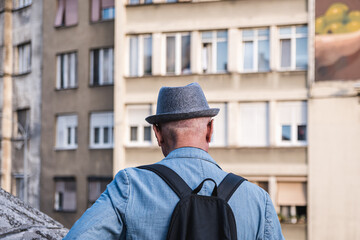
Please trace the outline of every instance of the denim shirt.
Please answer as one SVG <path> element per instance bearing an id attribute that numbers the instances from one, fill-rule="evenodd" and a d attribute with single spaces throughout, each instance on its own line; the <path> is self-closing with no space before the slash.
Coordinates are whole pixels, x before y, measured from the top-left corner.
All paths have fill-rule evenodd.
<path id="1" fill-rule="evenodd" d="M 136 168 L 128 168 L 118 172 L 114 179 L 92 207 L 87 210 L 71 229 L 65 239 L 122 239 L 147 240 L 166 239 L 168 229 L 172 213 L 179 200 L 179 198 L 165 182 L 153 172 Z M 235 216 L 238 239 L 247 240 L 253 239 L 264 240 L 284 239 L 278 218 L 269 195 L 261 188 L 245 180 L 232 196 L 228 202 Z M 172 169 L 183 178 L 192 190 L 197 187 L 204 178 L 212 178 L 219 184 L 227 173 L 220 168 L 207 152 L 196 148 L 187 147 L 174 150 L 159 163 Z M 215 184 L 207 180 L 199 194 L 204 195 L 210 195 Z"/>

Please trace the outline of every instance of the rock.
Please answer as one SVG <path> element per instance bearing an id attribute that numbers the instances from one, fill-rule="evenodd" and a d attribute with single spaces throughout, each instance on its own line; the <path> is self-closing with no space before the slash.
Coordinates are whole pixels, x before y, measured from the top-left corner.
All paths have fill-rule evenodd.
<path id="1" fill-rule="evenodd" d="M 0 188 L 0 239 L 14 240 L 19 239 L 29 240 L 34 239 L 62 239 L 67 234 L 68 230 L 62 225 L 45 214 L 36 209 L 31 207 L 12 195 Z"/>

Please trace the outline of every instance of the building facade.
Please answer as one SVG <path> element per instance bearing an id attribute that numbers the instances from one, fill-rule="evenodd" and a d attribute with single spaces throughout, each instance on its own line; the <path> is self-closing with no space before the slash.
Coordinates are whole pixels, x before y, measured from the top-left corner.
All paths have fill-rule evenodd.
<path id="1" fill-rule="evenodd" d="M 309 17 L 307 0 L 286 1 L 277 0 L 267 1 L 152 1 L 132 0 L 128 1 L 116 1 L 115 50 L 115 124 L 114 174 L 120 169 L 159 161 L 163 157 L 150 127 L 143 118 L 156 112 L 157 95 L 161 86 L 178 86 L 197 81 L 202 87 L 211 106 L 220 108 L 220 113 L 215 119 L 215 127 L 214 134 L 209 152 L 223 169 L 243 176 L 259 185 L 268 191 L 283 223 L 283 231 L 287 239 L 306 239 L 307 226 L 308 140 L 307 136 L 309 80 L 308 75 L 308 25 Z"/>
<path id="2" fill-rule="evenodd" d="M 0 98 L 1 145 L 0 149 L 1 155 L 1 187 L 24 201 L 34 207 L 39 208 L 40 200 L 40 171 L 41 157 L 40 150 L 41 128 L 41 86 L 42 74 L 41 70 L 42 64 L 42 1 L 20 0 L 1 0 L 0 5 Z"/>
<path id="3" fill-rule="evenodd" d="M 114 45 L 114 1 L 98 0 L 87 1 L 73 0 L 57 0 L 55 1 L 44 1 L 43 22 L 44 20 L 43 45 L 44 49 L 43 53 L 42 116 L 42 139 L 41 150 L 42 154 L 41 183 L 41 210 L 69 228 L 98 197 L 112 178 L 113 140 L 113 89 L 114 77 L 113 73 Z"/>

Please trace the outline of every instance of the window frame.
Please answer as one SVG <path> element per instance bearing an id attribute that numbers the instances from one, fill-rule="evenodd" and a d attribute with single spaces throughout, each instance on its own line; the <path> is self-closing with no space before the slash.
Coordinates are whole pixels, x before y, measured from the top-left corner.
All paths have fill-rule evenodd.
<path id="1" fill-rule="evenodd" d="M 54 190 L 54 199 L 53 210 L 57 212 L 68 212 L 72 213 L 77 211 L 77 184 L 76 177 L 71 176 L 65 177 L 56 177 L 58 176 L 54 177 L 54 185 L 55 183 Z M 57 194 L 61 191 L 57 191 L 57 182 L 63 182 L 64 184 L 64 190 L 66 188 L 65 184 L 71 182 L 73 183 L 75 188 L 74 192 L 70 192 L 73 194 L 75 194 L 74 205 L 74 209 L 66 209 L 60 208 L 60 196 Z"/>
<path id="2" fill-rule="evenodd" d="M 56 134 L 55 149 L 58 150 L 76 150 L 78 146 L 78 115 L 76 114 L 60 114 L 56 116 Z M 59 122 L 62 118 L 64 122 L 65 123 L 61 123 L 64 127 L 63 131 L 64 131 L 63 141 L 61 144 L 60 140 L 61 140 L 59 135 L 61 130 L 60 127 L 61 127 Z M 68 142 L 69 140 L 69 133 L 68 131 L 70 127 L 70 143 Z"/>
<path id="3" fill-rule="evenodd" d="M 164 75 L 170 76 L 179 75 L 187 75 L 192 74 L 191 65 L 192 67 L 191 58 L 191 50 L 192 46 L 191 39 L 191 32 L 178 32 L 176 33 L 165 33 L 164 36 L 164 62 L 163 71 Z M 169 37 L 175 37 L 175 50 L 174 48 L 175 54 L 174 58 L 175 56 L 174 64 L 175 70 L 173 73 L 167 71 L 167 38 Z M 189 57 L 190 65 L 187 71 L 182 71 L 182 37 L 184 36 L 189 36 L 190 38 Z"/>
<path id="4" fill-rule="evenodd" d="M 146 122 L 145 119 L 145 115 L 146 117 L 152 114 L 152 105 L 150 104 L 140 104 L 138 105 L 127 105 L 126 107 L 127 119 L 127 127 L 126 142 L 127 146 L 132 147 L 149 147 L 153 146 L 154 134 L 152 130 L 152 125 Z M 131 118 L 130 113 L 131 110 L 144 110 L 144 117 L 141 117 L 141 119 L 137 118 L 139 122 L 131 122 Z M 150 141 L 145 141 L 144 138 L 144 131 L 145 127 L 150 127 Z M 137 139 L 134 141 L 131 140 L 131 128 L 133 127 L 137 127 Z"/>
<path id="5" fill-rule="evenodd" d="M 277 103 L 277 109 L 276 118 L 277 116 L 276 125 L 276 142 L 278 146 L 290 147 L 295 146 L 307 146 L 308 136 L 308 125 L 307 116 L 308 112 L 307 101 L 284 101 Z M 285 142 L 282 138 L 282 126 L 287 126 L 290 125 L 291 140 Z M 290 108 L 290 121 L 281 120 L 281 108 Z M 298 140 L 298 126 L 303 126 L 304 124 L 306 127 L 306 133 L 305 131 L 306 140 Z M 296 116 L 299 112 L 301 120 L 296 119 Z"/>
<path id="6" fill-rule="evenodd" d="M 56 10 L 54 27 L 57 28 L 63 28 L 75 26 L 77 25 L 79 21 L 78 0 L 57 0 L 56 6 Z M 71 2 L 70 7 L 66 6 L 68 2 Z"/>
<path id="7" fill-rule="evenodd" d="M 32 45 L 30 41 L 29 42 L 25 42 L 17 45 L 16 48 L 16 71 L 18 75 L 20 75 L 27 74 L 31 72 L 32 64 Z"/>
<path id="8" fill-rule="evenodd" d="M 107 185 L 114 179 L 110 176 L 89 176 L 87 179 L 87 203 L 88 207 L 90 207 L 94 204 L 96 200 L 94 201 L 93 201 L 89 198 L 91 197 L 90 192 L 91 188 L 90 187 L 90 182 L 93 182 L 100 183 L 100 195 L 96 198 L 98 199 L 102 193 L 103 191 L 101 189 L 101 183 L 107 182 Z M 106 186 L 104 190 L 105 192 L 106 188 Z"/>
<path id="9" fill-rule="evenodd" d="M 244 73 L 265 72 L 270 72 L 271 60 L 271 55 L 270 57 L 271 52 L 270 49 L 271 43 L 270 28 L 268 27 L 263 27 L 259 28 L 241 29 L 240 36 L 240 58 L 241 58 L 239 62 L 240 66 L 239 65 L 240 72 Z M 268 40 L 269 61 L 268 70 L 259 70 L 259 61 L 258 57 L 259 51 L 259 41 L 261 41 L 262 40 Z M 252 51 L 253 59 L 253 67 L 250 71 L 250 69 L 245 69 L 244 66 L 245 60 L 244 56 L 245 50 L 245 42 L 252 42 L 253 44 L 253 53 Z M 244 38 L 243 33 L 244 30 L 252 30 L 254 31 L 254 35 L 252 38 L 248 37 Z M 263 36 L 259 36 L 258 32 L 260 31 L 258 30 L 268 30 L 268 35 L 267 37 Z"/>
<path id="10" fill-rule="evenodd" d="M 106 47 L 96 48 L 90 49 L 90 82 L 89 80 L 90 84 L 91 87 L 106 86 L 110 86 L 114 85 L 114 48 L 113 46 L 111 47 Z M 112 59 L 112 63 L 107 66 L 109 66 L 108 70 L 109 78 L 110 76 L 110 81 L 108 82 L 104 82 L 104 51 L 107 50 L 109 51 L 110 62 Z M 98 71 L 97 69 L 99 76 L 98 83 L 94 85 L 94 68 L 95 70 L 94 63 L 94 55 L 95 51 L 98 51 Z"/>
<path id="11" fill-rule="evenodd" d="M 128 76 L 131 77 L 138 77 L 149 76 L 153 75 L 153 65 L 152 67 L 153 59 L 153 38 L 152 34 L 143 34 L 139 35 L 129 35 L 128 38 L 129 53 Z M 151 72 L 149 73 L 145 73 L 145 49 L 144 42 L 145 44 L 145 39 L 150 39 L 151 43 Z M 136 39 L 136 45 L 137 43 L 136 50 L 137 54 L 135 63 L 136 65 L 136 73 L 132 73 L 132 47 L 131 45 L 132 39 Z"/>
<path id="12" fill-rule="evenodd" d="M 141 5 L 145 4 L 144 5 L 148 4 L 152 4 L 155 3 L 151 0 L 151 2 L 145 2 L 148 0 L 139 0 L 135 3 L 131 3 L 131 0 L 128 0 L 127 3 L 127 5 Z"/>
<path id="13" fill-rule="evenodd" d="M 70 51 L 72 52 L 58 53 L 56 56 L 56 89 L 59 90 L 74 89 L 78 87 L 78 60 L 77 51 Z M 68 64 L 68 66 L 66 66 L 64 62 L 60 62 L 63 61 L 71 61 L 72 56 L 74 56 L 74 65 Z M 71 73 L 67 71 L 69 71 L 68 67 L 69 67 L 73 66 L 73 70 L 69 69 L 73 72 Z M 64 81 L 64 87 L 61 87 L 61 82 Z M 69 76 L 75 77 L 74 78 L 74 80 L 69 79 Z M 62 80 L 61 77 L 62 75 L 67 77 Z M 65 71 L 65 73 L 61 73 L 61 71 Z M 62 69 L 62 66 L 64 66 L 64 69 Z"/>
<path id="14" fill-rule="evenodd" d="M 201 70 L 202 74 L 219 74 L 228 73 L 229 53 L 229 39 L 228 32 L 227 28 L 222 30 L 218 30 L 202 31 L 200 36 L 201 42 Z M 227 56 L 226 61 L 226 70 L 218 70 L 217 62 L 218 58 L 218 44 L 224 42 L 226 42 L 227 46 L 226 53 Z M 206 65 L 210 65 L 210 70 L 206 71 L 204 69 L 204 44 L 206 43 L 211 44 L 211 61 L 210 63 L 206 63 Z M 211 33 L 211 40 L 203 39 L 203 34 L 206 33 Z M 226 32 L 226 39 L 223 37 L 219 37 L 216 35 L 220 32 Z"/>
<path id="15" fill-rule="evenodd" d="M 268 147 L 270 144 L 270 109 L 269 102 L 264 101 L 260 101 L 258 102 L 240 102 L 238 106 L 239 112 L 239 118 L 238 122 L 239 126 L 238 131 L 238 145 L 242 147 Z M 253 109 L 254 110 L 256 115 L 256 119 L 253 121 L 255 125 L 257 125 L 263 120 L 265 121 L 265 126 L 263 126 L 265 131 L 265 133 L 261 132 L 259 132 L 260 130 L 258 126 L 256 128 L 256 132 L 252 134 L 258 136 L 265 137 L 265 139 L 256 139 L 256 143 L 249 143 L 244 141 L 244 139 L 248 139 L 248 137 L 242 135 L 242 120 L 243 122 L 242 113 L 242 107 Z M 258 110 L 259 111 L 265 116 L 265 119 L 261 119 L 259 121 L 259 114 Z M 245 127 L 249 129 L 249 126 Z"/>
<path id="16" fill-rule="evenodd" d="M 94 112 L 90 113 L 90 131 L 89 148 L 92 149 L 112 149 L 114 146 L 114 112 L 112 111 L 108 111 L 104 112 Z M 108 137 L 109 142 L 107 143 L 104 142 L 104 130 L 105 128 L 109 128 Z M 95 128 L 99 128 L 99 143 L 95 143 Z M 95 118 L 103 118 L 107 120 L 103 121 L 105 120 L 98 120 Z M 93 122 L 97 121 L 101 122 L 101 124 Z"/>
<path id="17" fill-rule="evenodd" d="M 279 71 L 305 71 L 308 69 L 309 65 L 309 54 L 307 54 L 307 67 L 303 68 L 299 67 L 296 66 L 296 59 L 297 55 L 296 48 L 296 40 L 301 38 L 305 38 L 307 43 L 307 51 L 309 48 L 308 40 L 309 38 L 308 25 L 304 24 L 304 25 L 283 26 L 279 26 L 277 30 L 278 38 L 278 42 L 279 56 L 278 67 Z M 290 40 L 290 58 L 291 62 L 290 63 L 290 67 L 281 67 L 282 57 L 281 40 Z M 306 27 L 307 29 L 307 33 L 296 33 L 297 26 L 298 27 Z M 281 29 L 286 29 L 284 28 L 289 28 L 291 29 L 291 33 L 282 36 L 280 32 Z"/>

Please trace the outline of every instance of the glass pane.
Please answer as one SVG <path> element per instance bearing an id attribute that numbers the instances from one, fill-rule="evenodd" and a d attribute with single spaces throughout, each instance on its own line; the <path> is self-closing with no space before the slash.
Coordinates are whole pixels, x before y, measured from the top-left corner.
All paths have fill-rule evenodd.
<path id="1" fill-rule="evenodd" d="M 308 57 L 307 38 L 299 38 L 297 39 L 296 40 L 296 68 L 306 69 L 307 67 Z"/>
<path id="2" fill-rule="evenodd" d="M 129 3 L 132 4 L 138 4 L 141 2 L 138 0 L 130 0 Z"/>
<path id="3" fill-rule="evenodd" d="M 300 141 L 305 141 L 307 140 L 306 131 L 306 125 L 300 125 L 297 127 L 298 133 L 297 140 Z"/>
<path id="4" fill-rule="evenodd" d="M 76 145 L 78 142 L 78 138 L 77 129 L 79 128 L 75 127 L 74 130 L 74 140 Z"/>
<path id="5" fill-rule="evenodd" d="M 307 34 L 308 33 L 307 26 L 299 26 L 297 27 L 296 28 L 296 33 L 299 34 Z"/>
<path id="6" fill-rule="evenodd" d="M 130 140 L 133 141 L 137 141 L 138 138 L 137 137 L 138 134 L 137 133 L 138 128 L 135 126 L 133 127 L 131 127 L 130 130 Z"/>
<path id="7" fill-rule="evenodd" d="M 109 19 L 113 19 L 115 14 L 114 7 L 110 7 L 112 8 L 107 8 L 102 10 L 102 19 L 104 20 Z"/>
<path id="8" fill-rule="evenodd" d="M 242 30 L 242 37 L 245 38 L 251 38 L 251 40 L 254 36 L 254 30 Z"/>
<path id="9" fill-rule="evenodd" d="M 145 126 L 144 129 L 144 141 L 151 141 L 151 127 L 149 126 Z"/>
<path id="10" fill-rule="evenodd" d="M 144 74 L 147 75 L 151 75 L 152 73 L 152 37 L 144 37 Z"/>
<path id="11" fill-rule="evenodd" d="M 191 72 L 190 67 L 190 35 L 186 35 L 181 37 L 181 56 L 182 60 L 181 71 L 183 74 L 186 74 Z"/>
<path id="12" fill-rule="evenodd" d="M 258 43 L 258 70 L 261 71 L 269 71 L 269 52 L 270 54 L 269 47 L 269 40 L 260 40 Z"/>
<path id="13" fill-rule="evenodd" d="M 104 143 L 109 143 L 109 127 L 104 127 L 103 132 L 104 130 L 103 135 L 103 143 L 106 144 Z"/>
<path id="14" fill-rule="evenodd" d="M 259 29 L 258 32 L 258 36 L 269 36 L 269 29 Z"/>
<path id="15" fill-rule="evenodd" d="M 99 143 L 100 135 L 100 130 L 97 126 L 95 129 L 94 127 L 94 143 L 97 144 Z"/>
<path id="16" fill-rule="evenodd" d="M 138 74 L 138 37 L 131 37 L 130 40 L 130 76 L 137 76 Z"/>
<path id="17" fill-rule="evenodd" d="M 70 145 L 71 143 L 71 127 L 68 127 L 67 130 L 67 144 Z"/>
<path id="18" fill-rule="evenodd" d="M 227 71 L 227 55 L 228 57 L 227 48 L 227 41 L 225 42 L 218 42 L 217 47 L 217 72 L 222 72 Z"/>
<path id="19" fill-rule="evenodd" d="M 250 42 L 244 42 L 244 55 L 243 64 L 244 70 L 253 70 L 254 66 L 253 65 L 254 58 L 253 51 L 253 43 L 252 41 Z"/>
<path id="20" fill-rule="evenodd" d="M 223 39 L 227 41 L 227 31 L 218 31 L 217 34 L 217 39 Z"/>
<path id="21" fill-rule="evenodd" d="M 167 0 L 166 2 L 170 3 L 174 3 L 178 1 L 176 0 Z"/>
<path id="22" fill-rule="evenodd" d="M 166 39 L 166 72 L 169 73 L 175 73 L 175 36 L 168 36 Z"/>
<path id="23" fill-rule="evenodd" d="M 145 0 L 145 4 L 148 4 L 152 3 L 152 0 Z"/>
<path id="24" fill-rule="evenodd" d="M 204 73 L 208 73 L 211 72 L 212 66 L 212 44 L 210 43 L 205 43 L 203 44 L 202 53 L 202 68 Z"/>
<path id="25" fill-rule="evenodd" d="M 94 50 L 93 53 L 93 67 L 92 65 L 93 73 L 93 85 L 99 85 L 99 50 Z"/>
<path id="26" fill-rule="evenodd" d="M 203 32 L 202 35 L 202 39 L 205 40 L 211 40 L 212 38 L 212 32 Z"/>
<path id="27" fill-rule="evenodd" d="M 289 125 L 282 125 L 282 140 L 285 141 L 290 141 L 291 139 L 291 126 Z"/>
<path id="28" fill-rule="evenodd" d="M 284 28 L 280 28 L 279 32 L 280 34 L 280 36 L 284 36 L 292 34 L 291 33 L 291 27 L 286 27 Z"/>
<path id="29" fill-rule="evenodd" d="M 285 40 L 281 40 L 280 45 L 281 43 L 281 67 L 283 68 L 290 67 L 291 65 L 291 40 L 289 39 L 283 39 Z"/>
<path id="30" fill-rule="evenodd" d="M 109 83 L 110 81 L 109 69 L 110 65 L 110 58 L 109 49 L 104 49 L 103 52 L 103 65 L 102 69 L 103 75 L 103 79 L 102 86 L 105 83 Z"/>

